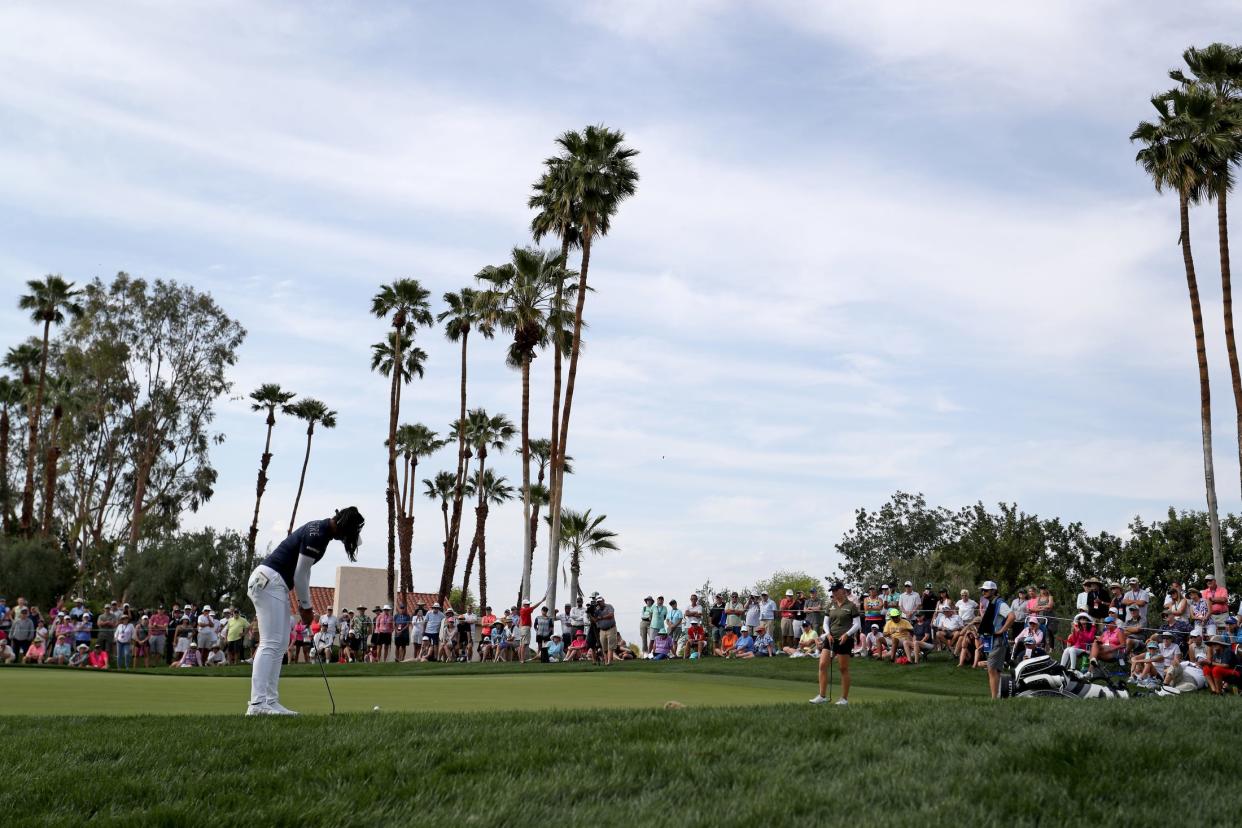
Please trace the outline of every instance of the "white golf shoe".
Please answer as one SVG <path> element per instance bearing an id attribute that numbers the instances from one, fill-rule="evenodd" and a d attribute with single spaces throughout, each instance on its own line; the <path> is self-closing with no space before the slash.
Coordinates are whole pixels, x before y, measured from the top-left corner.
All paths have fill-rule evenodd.
<path id="1" fill-rule="evenodd" d="M 252 716 L 273 715 L 271 709 L 263 705 L 249 705 L 246 712 L 245 716 Z"/>
<path id="2" fill-rule="evenodd" d="M 301 715 L 297 712 L 286 708 L 278 702 L 271 702 L 266 706 L 271 715 L 292 716 Z"/>
<path id="3" fill-rule="evenodd" d="M 816 705 L 820 705 L 826 703 L 827 699 L 821 695 L 817 695 L 817 696 L 809 700 L 809 703 Z"/>
<path id="4" fill-rule="evenodd" d="M 847 706 L 849 701 L 845 698 L 841 698 L 834 704 L 837 706 Z"/>

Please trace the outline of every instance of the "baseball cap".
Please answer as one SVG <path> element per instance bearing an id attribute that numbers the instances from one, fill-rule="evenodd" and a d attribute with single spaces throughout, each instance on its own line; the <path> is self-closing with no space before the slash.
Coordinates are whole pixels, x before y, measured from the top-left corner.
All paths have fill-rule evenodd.
<path id="1" fill-rule="evenodd" d="M 792 596 L 794 595 L 794 591 L 792 589 L 788 589 L 784 592 L 786 596 Z"/>
<path id="2" fill-rule="evenodd" d="M 904 586 L 913 586 L 912 582 L 910 580 L 906 580 L 903 585 Z"/>
<path id="3" fill-rule="evenodd" d="M 887 589 L 889 588 L 889 584 L 887 583 L 885 583 L 881 585 L 882 590 L 883 589 Z"/>
<path id="4" fill-rule="evenodd" d="M 842 590 L 846 588 L 843 582 L 839 580 L 834 580 L 831 584 L 829 588 L 830 591 Z"/>
<path id="5" fill-rule="evenodd" d="M 981 587 L 982 590 L 997 590 L 997 586 L 995 582 L 990 580 L 986 580 Z"/>

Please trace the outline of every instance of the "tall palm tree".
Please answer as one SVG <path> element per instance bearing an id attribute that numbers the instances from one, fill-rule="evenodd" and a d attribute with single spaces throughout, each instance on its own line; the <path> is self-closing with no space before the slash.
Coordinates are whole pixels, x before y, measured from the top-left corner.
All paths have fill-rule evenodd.
<path id="1" fill-rule="evenodd" d="M 412 544 L 414 524 L 413 506 L 417 477 L 417 466 L 419 459 L 432 455 L 447 443 L 439 438 L 436 433 L 421 423 L 400 425 L 397 431 L 397 441 L 403 467 L 401 488 L 398 500 L 398 533 L 400 564 L 400 592 L 413 592 L 412 573 Z"/>
<path id="2" fill-rule="evenodd" d="M 456 473 L 448 471 L 441 471 L 432 479 L 424 479 L 424 495 L 433 500 L 439 500 L 442 512 L 444 536 L 443 547 L 447 555 L 450 535 L 449 506 L 452 499 L 456 484 Z"/>
<path id="3" fill-rule="evenodd" d="M 1180 242 L 1191 307 L 1199 375 L 1201 428 L 1204 460 L 1205 485 L 1212 552 L 1216 577 L 1222 585 L 1225 573 L 1221 546 L 1213 463 L 1210 388 L 1202 313 L 1191 245 L 1189 209 L 1191 203 L 1197 203 L 1205 196 L 1206 180 L 1203 170 L 1204 157 L 1212 153 L 1203 146 L 1203 138 L 1195 123 L 1214 102 L 1210 93 L 1192 88 L 1181 88 L 1153 97 L 1152 104 L 1159 114 L 1156 122 L 1141 122 L 1131 135 L 1131 140 L 1141 144 L 1136 160 L 1151 178 L 1157 191 L 1174 190 L 1179 198 Z"/>
<path id="4" fill-rule="evenodd" d="M 563 489 L 563 477 L 559 470 L 565 456 L 581 341 L 592 245 L 595 239 L 606 235 L 621 202 L 636 193 L 638 174 L 632 163 L 637 151 L 624 145 L 624 133 L 593 124 L 579 131 L 568 131 L 556 139 L 561 151 L 558 156 L 545 162 L 547 171 L 541 183 L 553 191 L 547 197 L 547 203 L 572 205 L 572 215 L 582 250 L 563 404 L 554 437 L 549 509 L 553 518 L 549 547 L 548 600 L 554 603 L 556 596 L 556 572 L 560 548 Z"/>
<path id="5" fill-rule="evenodd" d="M 486 543 L 486 522 L 490 506 L 503 504 L 513 498 L 514 494 L 505 477 L 497 477 L 490 468 L 485 472 L 479 469 L 467 480 L 467 495 L 477 498 L 475 534 L 467 560 L 463 579 L 462 596 L 466 595 L 470 577 L 470 572 L 477 552 L 479 566 L 479 592 L 480 606 L 487 606 Z"/>
<path id="6" fill-rule="evenodd" d="M 32 321 L 43 324 L 42 347 L 36 392 L 33 407 L 28 418 L 28 446 L 25 481 L 23 492 L 20 523 L 22 531 L 30 532 L 32 528 L 34 495 L 34 478 L 39 428 L 42 411 L 49 347 L 50 328 L 52 324 L 62 324 L 68 316 L 76 319 L 82 316 L 83 310 L 77 299 L 82 291 L 74 289 L 75 283 L 65 281 L 61 276 L 48 274 L 43 280 L 28 280 L 27 285 L 30 292 L 20 297 L 19 308 L 30 312 Z"/>
<path id="7" fill-rule="evenodd" d="M 438 314 L 437 321 L 444 323 L 446 338 L 452 342 L 460 342 L 461 353 L 459 422 L 467 418 L 468 339 L 471 332 L 476 331 L 489 340 L 494 334 L 494 328 L 487 320 L 486 308 L 480 307 L 479 293 L 470 287 L 459 291 L 442 294 L 447 309 Z M 468 461 L 470 457 L 465 441 L 465 432 L 460 430 L 454 433 L 458 443 L 456 471 L 449 538 L 438 592 L 440 596 L 449 594 L 459 552 L 459 539 Z"/>
<path id="8" fill-rule="evenodd" d="M 502 451 L 516 431 L 510 420 L 503 414 L 489 415 L 484 408 L 469 410 L 465 420 L 454 423 L 450 435 L 450 439 L 464 440 L 468 450 L 478 461 L 477 479 L 486 480 L 486 461 L 490 450 Z M 466 564 L 466 577 L 463 582 L 463 596 L 468 585 L 469 573 L 475 556 L 478 552 L 488 510 L 487 491 L 482 488 L 476 488 L 473 496 L 477 497 L 475 512 L 476 526 Z"/>
<path id="9" fill-rule="evenodd" d="M 25 398 L 24 388 L 18 382 L 6 377 L 0 376 L 0 530 L 6 533 L 11 530 L 12 493 L 10 484 L 9 447 L 11 428 L 10 409 L 21 405 Z"/>
<path id="10" fill-rule="evenodd" d="M 1209 91 L 1215 100 L 1215 106 L 1203 107 L 1193 126 L 1201 133 L 1201 143 L 1205 150 L 1203 170 L 1207 197 L 1216 201 L 1218 241 L 1222 287 L 1224 325 L 1235 407 L 1239 468 L 1242 474 L 1242 371 L 1239 366 L 1234 326 L 1228 229 L 1227 196 L 1233 185 L 1233 168 L 1242 156 L 1242 48 L 1215 42 L 1206 48 L 1189 48 L 1182 55 L 1190 74 L 1174 69 L 1169 75 L 1186 89 L 1199 88 Z"/>
<path id="11" fill-rule="evenodd" d="M 537 547 L 537 533 L 541 508 L 549 504 L 548 489 L 545 485 L 545 479 L 551 456 L 551 440 L 546 438 L 538 438 L 530 441 L 529 448 L 529 458 L 535 461 L 537 468 L 536 480 L 531 484 L 531 513 L 528 524 L 528 542 L 532 551 Z M 572 456 L 567 456 L 562 466 L 562 473 L 573 474 Z"/>
<path id="12" fill-rule="evenodd" d="M 52 532 L 57 482 L 61 452 L 60 441 L 61 424 L 67 411 L 74 407 L 75 398 L 72 383 L 66 378 L 50 374 L 46 379 L 46 388 L 48 400 L 52 406 L 52 415 L 48 432 L 47 448 L 44 466 L 44 487 L 40 530 L 40 534 L 46 537 Z"/>
<path id="13" fill-rule="evenodd" d="M 562 532 L 560 543 L 570 556 L 570 572 L 569 599 L 572 601 L 582 594 L 579 584 L 582 557 L 585 553 L 598 554 L 620 550 L 615 540 L 618 536 L 615 532 L 600 527 L 607 515 L 593 517 L 590 510 L 580 512 L 564 509 L 561 520 Z"/>
<path id="14" fill-rule="evenodd" d="M 564 282 L 572 276 L 559 255 L 529 247 L 515 247 L 507 264 L 484 268 L 476 278 L 487 286 L 488 306 L 495 324 L 513 337 L 507 356 L 507 364 L 521 371 L 522 402 L 521 407 L 521 441 L 519 451 L 522 457 L 523 528 L 528 527 L 531 513 L 530 448 L 530 369 L 537 352 L 549 343 L 550 333 L 549 322 L 553 316 L 564 313 L 564 307 L 555 307 L 556 297 L 565 295 Z M 520 597 L 529 599 L 534 547 L 527 532 L 523 531 L 523 562 Z"/>
<path id="15" fill-rule="evenodd" d="M 391 317 L 392 334 L 391 339 L 392 365 L 404 365 L 403 356 L 404 340 L 411 339 L 418 326 L 431 326 L 433 319 L 428 301 L 430 294 L 416 279 L 404 278 L 382 286 L 372 300 L 371 312 L 378 318 Z M 395 598 L 395 578 L 397 483 L 397 449 L 396 432 L 399 420 L 401 387 L 406 380 L 404 370 L 390 371 L 392 382 L 390 394 L 389 424 L 387 441 L 388 459 L 388 476 L 386 493 L 388 525 L 387 550 L 387 594 L 390 599 Z"/>
<path id="16" fill-rule="evenodd" d="M 297 492 L 293 506 L 288 531 L 289 535 L 294 531 L 299 505 L 309 461 L 313 436 L 316 425 L 320 425 L 325 429 L 335 428 L 337 412 L 328 408 L 323 402 L 313 398 L 305 397 L 292 404 L 284 406 L 283 413 L 293 416 L 307 423 L 306 438 L 306 447 Z"/>
<path id="17" fill-rule="evenodd" d="M 36 338 L 32 338 L 26 342 L 8 349 L 3 361 L 4 366 L 14 371 L 18 379 L 14 380 L 6 380 L 10 385 L 6 398 L 12 400 L 5 407 L 6 422 L 9 429 L 6 436 L 11 432 L 12 423 L 7 410 L 21 405 L 28 418 L 33 391 L 35 372 L 41 360 L 41 349 Z M 3 511 L 0 521 L 6 532 L 19 526 L 12 508 L 12 490 L 9 486 L 8 469 L 8 452 L 5 450 L 5 467 Z"/>
<path id="18" fill-rule="evenodd" d="M 276 409 L 282 409 L 287 413 L 287 405 L 295 396 L 294 392 L 285 391 L 278 383 L 265 383 L 250 393 L 252 411 L 266 411 L 266 433 L 264 450 L 261 457 L 256 486 L 256 502 L 247 540 L 247 571 L 253 568 L 261 502 L 268 482 L 267 472 L 271 459 L 271 439 L 276 420 Z"/>

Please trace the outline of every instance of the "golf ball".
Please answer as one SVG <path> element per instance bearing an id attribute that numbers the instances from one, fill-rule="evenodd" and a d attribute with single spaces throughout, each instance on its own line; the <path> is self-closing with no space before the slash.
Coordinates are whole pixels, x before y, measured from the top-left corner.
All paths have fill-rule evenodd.
<path id="1" fill-rule="evenodd" d="M 377 712 L 380 711 L 381 708 L 377 705 L 373 707 L 373 712 Z"/>

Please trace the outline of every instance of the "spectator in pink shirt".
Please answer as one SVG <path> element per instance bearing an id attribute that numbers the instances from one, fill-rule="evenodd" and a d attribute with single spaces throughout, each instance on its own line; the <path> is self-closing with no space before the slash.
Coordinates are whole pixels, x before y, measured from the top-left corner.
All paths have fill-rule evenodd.
<path id="1" fill-rule="evenodd" d="M 1092 647 L 1090 662 L 1092 668 L 1098 667 L 1099 661 L 1115 661 L 1119 663 L 1124 663 L 1125 645 L 1124 635 L 1116 616 L 1110 615 L 1105 619 L 1105 628 L 1096 639 Z"/>
<path id="2" fill-rule="evenodd" d="M 1209 636 L 1216 634 L 1218 630 L 1223 630 L 1225 626 L 1225 619 L 1228 614 L 1228 592 L 1224 587 L 1218 586 L 1214 576 L 1207 576 L 1206 585 L 1201 597 L 1208 603 L 1209 620 L 1207 630 Z"/>
<path id="3" fill-rule="evenodd" d="M 385 604 L 375 618 L 372 638 L 378 652 L 378 660 L 382 662 L 387 661 L 392 640 L 394 621 L 391 606 Z"/>

